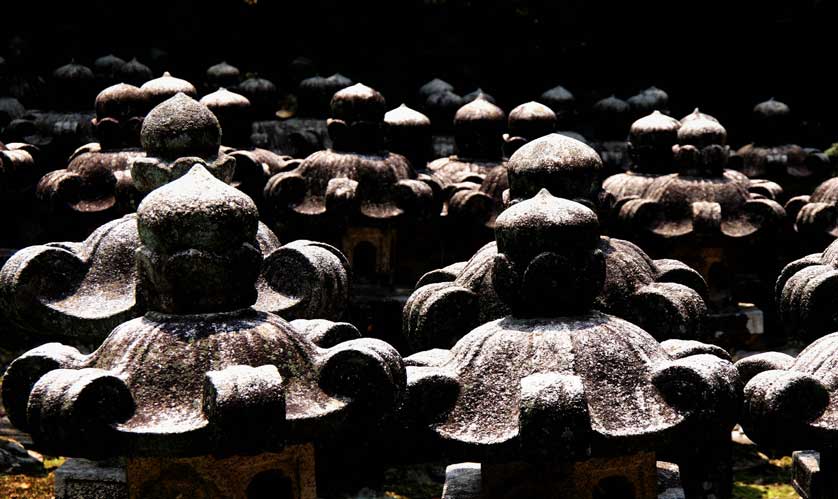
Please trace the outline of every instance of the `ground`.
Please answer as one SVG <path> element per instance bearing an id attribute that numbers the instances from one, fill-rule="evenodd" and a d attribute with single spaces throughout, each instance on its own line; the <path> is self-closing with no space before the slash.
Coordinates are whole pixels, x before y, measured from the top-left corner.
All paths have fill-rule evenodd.
<path id="1" fill-rule="evenodd" d="M 734 499 L 792 499 L 798 497 L 793 488 L 789 485 L 791 460 L 788 456 L 772 459 L 757 450 L 755 446 L 736 444 L 734 453 L 735 469 Z M 0 476 L 0 497 L 7 499 L 52 499 L 54 480 L 52 470 L 48 475 L 41 477 L 31 477 L 23 475 Z M 395 499 L 425 499 L 438 498 L 441 491 L 438 484 L 419 481 L 419 483 L 390 483 L 384 497 Z M 46 459 L 45 463 L 48 469 L 53 470 L 64 461 L 57 459 Z M 391 482 L 405 477 L 402 473 L 395 472 L 387 475 Z M 370 490 L 369 499 L 377 499 L 381 497 Z"/>

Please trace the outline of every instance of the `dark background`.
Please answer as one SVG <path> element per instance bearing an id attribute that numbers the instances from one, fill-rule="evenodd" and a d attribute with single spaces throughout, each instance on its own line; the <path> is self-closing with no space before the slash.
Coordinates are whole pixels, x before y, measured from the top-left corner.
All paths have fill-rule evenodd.
<path id="1" fill-rule="evenodd" d="M 197 83 L 206 67 L 223 60 L 284 85 L 289 61 L 300 55 L 313 59 L 324 76 L 337 71 L 381 90 L 393 107 L 404 101 L 411 102 L 418 86 L 436 75 L 453 82 L 462 95 L 479 86 L 496 97 L 506 110 L 559 83 L 569 88 L 584 105 L 613 93 L 624 99 L 653 84 L 670 92 L 672 114 L 679 118 L 697 105 L 719 118 L 733 132 L 732 143 L 745 139 L 736 136 L 754 104 L 772 96 L 789 104 L 802 122 L 802 141 L 822 146 L 838 138 L 833 118 L 838 1 L 814 0 L 623 1 L 581 0 L 535 1 L 417 0 L 382 2 L 339 0 L 259 0 L 253 6 L 243 0 L 211 2 L 194 0 L 94 1 L 71 2 L 0 0 L 3 19 L 0 41 L 21 37 L 26 64 L 46 74 L 72 59 L 86 64 L 110 52 L 128 60 L 135 55 L 158 73 L 165 69 Z M 148 54 L 151 47 L 163 49 L 170 55 L 165 67 L 154 67 Z"/>

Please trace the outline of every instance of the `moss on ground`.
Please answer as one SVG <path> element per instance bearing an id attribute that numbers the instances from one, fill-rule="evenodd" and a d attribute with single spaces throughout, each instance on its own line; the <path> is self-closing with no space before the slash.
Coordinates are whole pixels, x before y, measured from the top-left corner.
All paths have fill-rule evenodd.
<path id="1" fill-rule="evenodd" d="M 756 446 L 734 445 L 734 476 L 733 499 L 795 499 L 799 497 L 791 485 L 791 457 L 787 456 L 772 458 L 757 450 Z"/>
<path id="2" fill-rule="evenodd" d="M 52 499 L 54 496 L 54 470 L 64 462 L 64 458 L 58 458 L 44 457 L 44 463 L 45 467 L 48 471 L 48 475 L 40 476 L 16 475 L 0 475 L 0 497 L 8 499 Z"/>

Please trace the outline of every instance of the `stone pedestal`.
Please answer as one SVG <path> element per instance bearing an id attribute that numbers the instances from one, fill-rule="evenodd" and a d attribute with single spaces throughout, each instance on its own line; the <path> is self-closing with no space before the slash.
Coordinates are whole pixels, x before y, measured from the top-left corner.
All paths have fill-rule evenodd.
<path id="1" fill-rule="evenodd" d="M 264 453 L 253 456 L 234 456 L 223 458 L 208 456 L 185 458 L 136 458 L 128 460 L 126 473 L 130 499 L 139 499 L 147 497 L 163 498 L 188 497 L 212 499 L 269 499 L 316 499 L 315 467 L 313 445 L 307 444 L 289 447 L 280 453 Z"/>
<path id="2" fill-rule="evenodd" d="M 803 450 L 793 452 L 792 475 L 792 484 L 796 492 L 804 499 L 831 499 L 838 498 L 838 476 L 835 465 L 835 455 L 831 453 L 820 452 L 812 450 Z"/>
<path id="3" fill-rule="evenodd" d="M 656 499 L 658 495 L 658 468 L 654 453 L 645 452 L 628 456 L 606 459 L 593 459 L 572 463 L 524 463 L 488 464 L 463 463 L 449 466 L 447 470 L 443 499 L 509 499 L 527 497 L 543 499 L 559 498 L 594 499 L 616 498 L 623 499 Z M 666 487 L 662 487 L 666 497 L 677 497 L 677 491 L 673 492 L 671 468 L 669 464 Z"/>
<path id="4" fill-rule="evenodd" d="M 100 462 L 77 458 L 71 458 L 55 471 L 55 499 L 129 499 L 124 462 Z"/>
<path id="5" fill-rule="evenodd" d="M 166 458 L 130 458 L 126 464 L 118 462 L 105 463 L 81 459 L 70 459 L 55 472 L 56 499 L 164 499 L 182 497 L 203 499 L 316 499 L 314 448 L 309 444 L 289 447 L 280 453 L 264 453 L 253 456 Z"/>

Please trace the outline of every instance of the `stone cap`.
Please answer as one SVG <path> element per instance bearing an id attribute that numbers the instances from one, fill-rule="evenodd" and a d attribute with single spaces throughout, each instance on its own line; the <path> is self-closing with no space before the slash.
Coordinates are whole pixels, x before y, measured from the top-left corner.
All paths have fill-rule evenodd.
<path id="1" fill-rule="evenodd" d="M 425 101 L 430 96 L 437 93 L 448 92 L 452 92 L 453 94 L 454 89 L 453 85 L 439 78 L 434 78 L 421 86 L 418 91 L 418 93 L 420 100 Z"/>
<path id="2" fill-rule="evenodd" d="M 228 90 L 220 86 L 217 90 L 202 97 L 199 102 L 215 113 L 218 111 L 222 111 L 235 109 L 240 110 L 248 110 L 251 106 L 250 101 L 242 95 Z"/>
<path id="3" fill-rule="evenodd" d="M 425 115 L 409 107 L 403 103 L 400 106 L 385 113 L 384 118 L 385 123 L 392 127 L 431 127 L 431 120 Z"/>
<path id="4" fill-rule="evenodd" d="M 169 254 L 190 249 L 196 249 L 222 253 L 236 248 L 245 243 L 255 243 L 259 219 L 258 210 L 253 200 L 240 191 L 217 179 L 201 165 L 194 165 L 187 174 L 153 191 L 145 197 L 137 210 L 137 226 L 142 244 L 151 249 Z"/>
<path id="5" fill-rule="evenodd" d="M 540 100 L 548 103 L 549 104 L 561 102 L 562 103 L 571 103 L 575 102 L 575 96 L 567 89 L 560 85 L 558 85 L 540 94 Z"/>
<path id="6" fill-rule="evenodd" d="M 555 317 L 588 313 L 605 280 L 605 262 L 603 253 L 597 247 L 599 243 L 599 223 L 595 213 L 581 204 L 552 196 L 545 188 L 534 197 L 511 206 L 497 217 L 495 227 L 498 254 L 494 262 L 493 287 L 500 298 L 511 310 L 514 317 Z"/>
<path id="7" fill-rule="evenodd" d="M 600 233 L 598 218 L 592 210 L 579 203 L 552 196 L 547 189 L 542 189 L 535 197 L 516 204 L 503 211 L 496 219 L 495 229 L 498 251 L 511 257 L 513 261 L 528 261 L 544 251 L 565 251 L 571 246 L 586 248 L 593 248 L 598 245 Z"/>
<path id="8" fill-rule="evenodd" d="M 716 118 L 708 114 L 701 112 L 697 106 L 691 113 L 685 116 L 679 120 L 682 125 L 687 122 L 695 119 L 708 120 L 719 122 Z"/>
<path id="9" fill-rule="evenodd" d="M 382 122 L 386 111 L 386 102 L 383 96 L 377 91 L 363 84 L 359 83 L 343 89 L 333 95 L 331 102 L 332 117 L 350 123 L 358 121 L 374 122 Z"/>
<path id="10" fill-rule="evenodd" d="M 465 103 L 469 103 L 479 98 L 482 98 L 493 104 L 496 104 L 495 98 L 491 95 L 483 91 L 483 89 L 479 87 L 473 91 L 468 93 L 463 96 Z"/>
<path id="11" fill-rule="evenodd" d="M 221 136 L 220 124 L 214 114 L 204 105 L 182 93 L 178 93 L 151 110 L 146 117 L 141 130 L 141 142 L 144 149 L 148 154 L 170 159 L 188 156 L 206 157 L 217 154 Z"/>
<path id="12" fill-rule="evenodd" d="M 491 102 L 484 95 L 479 95 L 477 98 L 461 107 L 456 113 L 454 119 L 455 126 L 468 126 L 472 124 L 500 124 L 501 127 L 506 117 L 502 109 Z"/>
<path id="13" fill-rule="evenodd" d="M 101 120 L 105 118 L 126 119 L 131 117 L 144 115 L 148 109 L 149 105 L 149 99 L 147 94 L 138 87 L 124 83 L 120 83 L 106 88 L 97 95 L 95 102 L 96 116 L 97 120 Z"/>
<path id="14" fill-rule="evenodd" d="M 699 112 L 697 108 L 691 115 L 681 122 L 681 126 L 678 132 L 678 142 L 683 145 L 693 145 L 697 147 L 701 147 L 713 144 L 723 145 L 726 143 L 727 135 L 726 129 L 714 118 Z"/>
<path id="15" fill-rule="evenodd" d="M 304 79 L 299 83 L 297 91 L 299 102 L 299 114 L 317 117 L 323 117 L 327 116 L 330 110 L 330 102 L 335 93 L 354 84 L 350 79 L 338 73 L 336 73 L 329 77 L 315 76 Z"/>
<path id="16" fill-rule="evenodd" d="M 58 67 L 52 74 L 53 78 L 60 83 L 71 82 L 79 82 L 83 81 L 92 82 L 94 78 L 94 75 L 91 69 L 86 66 L 71 61 L 71 62 L 65 65 Z"/>
<path id="17" fill-rule="evenodd" d="M 630 140 L 635 145 L 674 144 L 677 142 L 678 134 L 681 124 L 678 120 L 664 114 L 657 110 L 650 114 L 635 121 L 630 128 Z"/>
<path id="18" fill-rule="evenodd" d="M 206 71 L 206 77 L 209 82 L 220 86 L 233 84 L 237 83 L 240 77 L 240 70 L 236 67 L 227 63 L 226 61 L 224 61 L 209 67 Z"/>
<path id="19" fill-rule="evenodd" d="M 629 98 L 627 101 L 635 112 L 649 112 L 658 109 L 666 109 L 669 103 L 669 97 L 666 92 L 656 87 L 652 86 Z"/>
<path id="20" fill-rule="evenodd" d="M 768 100 L 758 104 L 752 109 L 756 118 L 769 118 L 784 117 L 791 113 L 790 107 L 785 103 L 775 100 L 773 97 Z"/>
<path id="21" fill-rule="evenodd" d="M 557 120 L 556 113 L 549 107 L 536 101 L 531 101 L 515 107 L 509 114 L 508 121 L 508 128 L 511 135 L 520 135 L 529 138 L 536 138 L 547 134 L 554 131 Z"/>
<path id="22" fill-rule="evenodd" d="M 129 83 L 135 85 L 141 85 L 153 78 L 153 74 L 150 68 L 140 62 L 136 58 L 132 58 L 131 60 L 122 65 L 119 71 L 119 75 L 123 82 Z"/>
<path id="23" fill-rule="evenodd" d="M 174 77 L 167 71 L 161 77 L 147 81 L 146 83 L 142 84 L 141 89 L 148 94 L 153 103 L 159 103 L 179 93 L 183 93 L 193 98 L 197 98 L 197 90 L 189 81 Z"/>
<path id="24" fill-rule="evenodd" d="M 597 101 L 593 106 L 593 110 L 598 113 L 619 114 L 628 113 L 630 110 L 630 104 L 624 100 L 617 98 L 614 94 L 608 97 Z"/>
<path id="25" fill-rule="evenodd" d="M 586 144 L 561 134 L 553 133 L 546 136 L 530 141 L 515 152 L 509 160 L 507 166 L 510 200 L 514 201 L 530 198 L 539 192 L 542 188 L 546 188 L 554 195 L 570 199 L 587 198 L 592 195 L 598 175 L 603 167 L 601 158 L 597 152 Z"/>
<path id="26" fill-rule="evenodd" d="M 112 54 L 109 54 L 98 58 L 94 61 L 93 65 L 94 73 L 106 75 L 115 75 L 127 61 Z"/>

